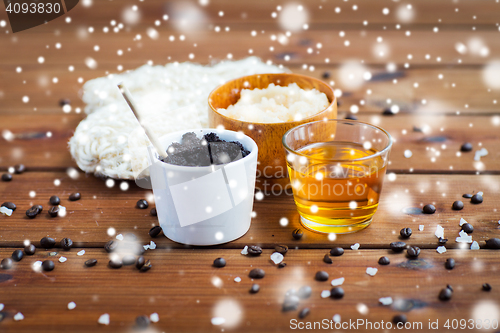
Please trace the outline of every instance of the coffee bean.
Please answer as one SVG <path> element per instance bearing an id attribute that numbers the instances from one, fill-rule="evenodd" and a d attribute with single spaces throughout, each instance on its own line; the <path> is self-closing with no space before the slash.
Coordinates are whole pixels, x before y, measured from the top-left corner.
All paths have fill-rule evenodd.
<path id="1" fill-rule="evenodd" d="M 18 174 L 22 174 L 24 171 L 25 173 L 26 167 L 22 164 L 18 164 L 14 166 L 15 173 Z"/>
<path id="2" fill-rule="evenodd" d="M 444 238 L 439 237 L 441 238 L 438 239 L 438 243 L 441 245 L 443 245 L 447 243 L 448 239 Z"/>
<path id="3" fill-rule="evenodd" d="M 24 248 L 24 250 L 25 254 L 30 255 L 34 255 L 36 251 L 36 247 L 32 244 L 30 244 Z"/>
<path id="4" fill-rule="evenodd" d="M 60 204 L 60 198 L 57 196 L 51 196 L 49 200 L 49 202 L 50 204 L 55 206 Z"/>
<path id="5" fill-rule="evenodd" d="M 431 214 L 435 213 L 436 209 L 432 204 L 428 204 L 423 207 L 423 213 L 427 214 Z"/>
<path id="6" fill-rule="evenodd" d="M 136 318 L 136 324 L 137 328 L 142 329 L 143 329 L 147 328 L 150 324 L 150 320 L 147 316 L 141 315 Z"/>
<path id="7" fill-rule="evenodd" d="M 32 207 L 38 210 L 38 214 L 40 214 L 43 210 L 43 206 L 41 205 L 35 205 Z"/>
<path id="8" fill-rule="evenodd" d="M 111 253 L 111 252 L 115 251 L 118 246 L 118 243 L 113 240 L 109 240 L 104 246 L 104 248 L 107 253 Z"/>
<path id="9" fill-rule="evenodd" d="M 155 238 L 162 232 L 162 228 L 159 226 L 156 226 L 152 227 L 149 231 L 149 235 L 151 238 Z"/>
<path id="10" fill-rule="evenodd" d="M 213 266 L 216 267 L 221 268 L 226 266 L 226 262 L 224 258 L 216 258 L 213 263 Z"/>
<path id="11" fill-rule="evenodd" d="M 329 277 L 329 274 L 327 272 L 323 271 L 318 271 L 315 275 L 315 279 L 318 281 L 327 281 Z"/>
<path id="12" fill-rule="evenodd" d="M 454 268 L 455 266 L 455 260 L 452 258 L 447 258 L 445 264 L 445 268 L 450 270 Z"/>
<path id="13" fill-rule="evenodd" d="M 331 77 L 331 73 L 327 71 L 326 71 L 322 73 L 322 78 L 325 79 L 329 79 Z"/>
<path id="14" fill-rule="evenodd" d="M 253 284 L 250 289 L 249 292 L 253 294 L 258 293 L 260 290 L 260 286 L 257 284 Z"/>
<path id="15" fill-rule="evenodd" d="M 136 265 L 135 263 L 137 269 L 139 269 L 143 267 L 145 263 L 145 259 L 142 255 L 138 257 L 136 261 Z"/>
<path id="16" fill-rule="evenodd" d="M 62 107 L 66 105 L 70 105 L 70 100 L 65 98 L 61 99 L 59 101 L 59 106 Z"/>
<path id="17" fill-rule="evenodd" d="M 66 251 L 69 251 L 73 245 L 73 241 L 71 239 L 67 238 L 63 238 L 60 243 L 61 248 Z"/>
<path id="18" fill-rule="evenodd" d="M 330 297 L 336 299 L 340 299 L 344 297 L 344 292 L 343 288 L 337 286 L 332 288 L 331 291 Z"/>
<path id="19" fill-rule="evenodd" d="M 81 194 L 77 192 L 75 193 L 70 194 L 69 199 L 71 201 L 76 201 L 81 199 Z"/>
<path id="20" fill-rule="evenodd" d="M 56 243 L 54 239 L 49 237 L 44 237 L 40 240 L 40 244 L 41 248 L 47 249 L 51 249 L 55 246 L 55 242 Z"/>
<path id="21" fill-rule="evenodd" d="M 278 268 L 282 268 L 286 267 L 287 263 L 286 265 L 286 262 L 283 261 L 278 264 Z"/>
<path id="22" fill-rule="evenodd" d="M 15 211 L 17 207 L 14 203 L 10 202 L 5 202 L 0 206 L 5 207 L 14 211 Z"/>
<path id="23" fill-rule="evenodd" d="M 142 209 L 147 209 L 149 205 L 147 201 L 145 199 L 141 199 L 137 201 L 136 206 L 137 208 Z"/>
<path id="24" fill-rule="evenodd" d="M 302 299 L 306 299 L 310 297 L 312 294 L 312 289 L 311 287 L 306 285 L 307 286 L 302 286 L 297 292 L 297 296 Z"/>
<path id="25" fill-rule="evenodd" d="M 412 229 L 410 228 L 404 228 L 400 230 L 400 234 L 402 238 L 409 238 L 412 234 Z"/>
<path id="26" fill-rule="evenodd" d="M 150 215 L 153 216 L 157 216 L 157 212 L 156 208 L 152 208 L 150 211 Z"/>
<path id="27" fill-rule="evenodd" d="M 250 245 L 247 250 L 249 255 L 253 256 L 257 256 L 262 254 L 262 248 L 258 246 L 254 245 Z"/>
<path id="28" fill-rule="evenodd" d="M 484 291 L 488 291 L 488 292 L 492 290 L 492 288 L 490 284 L 488 283 L 484 283 L 482 286 L 482 290 Z"/>
<path id="29" fill-rule="evenodd" d="M 344 254 L 344 249 L 341 247 L 335 247 L 330 250 L 330 255 L 333 256 L 340 256 Z"/>
<path id="30" fill-rule="evenodd" d="M 4 258 L 0 263 L 0 267 L 5 270 L 12 268 L 13 264 L 13 260 L 10 258 Z"/>
<path id="31" fill-rule="evenodd" d="M 382 115 L 387 116 L 391 116 L 397 114 L 393 112 L 391 108 L 387 108 L 383 110 Z"/>
<path id="32" fill-rule="evenodd" d="M 13 177 L 12 176 L 10 173 L 3 173 L 1 177 L 2 181 L 8 182 L 12 180 Z"/>
<path id="33" fill-rule="evenodd" d="M 416 246 L 410 246 L 407 250 L 407 254 L 409 258 L 413 259 L 418 258 L 418 257 L 420 253 L 420 248 Z"/>
<path id="34" fill-rule="evenodd" d="M 26 216 L 29 218 L 33 219 L 34 218 L 39 214 L 39 210 L 35 207 L 34 206 L 30 208 L 26 211 Z"/>
<path id="35" fill-rule="evenodd" d="M 463 152 L 468 152 L 472 151 L 473 147 L 471 143 L 467 142 L 462 144 L 460 150 Z"/>
<path id="36" fill-rule="evenodd" d="M 449 289 L 453 292 L 453 289 L 451 285 L 450 284 L 446 284 L 448 285 L 445 287 Z"/>
<path id="37" fill-rule="evenodd" d="M 301 239 L 303 236 L 303 231 L 300 229 L 295 229 L 292 233 L 293 238 L 297 240 Z"/>
<path id="38" fill-rule="evenodd" d="M 133 255 L 125 255 L 122 259 L 122 264 L 126 266 L 135 264 L 136 260 L 136 257 Z"/>
<path id="39" fill-rule="evenodd" d="M 86 267 L 92 267 L 96 265 L 98 261 L 96 260 L 98 259 L 90 259 L 88 260 L 84 262 L 86 263 L 84 263 Z"/>
<path id="40" fill-rule="evenodd" d="M 483 202 L 483 198 L 482 195 L 478 194 L 476 194 L 471 197 L 471 203 L 475 204 L 479 204 Z"/>
<path id="41" fill-rule="evenodd" d="M 462 197 L 465 198 L 470 198 L 468 199 L 472 198 L 473 195 L 471 194 L 463 194 Z"/>
<path id="42" fill-rule="evenodd" d="M 453 291 L 449 288 L 443 288 L 440 292 L 438 298 L 443 301 L 447 301 L 451 299 Z"/>
<path id="43" fill-rule="evenodd" d="M 329 255 L 330 254 L 325 254 L 324 258 L 323 259 L 324 262 L 328 264 L 332 264 L 333 262 Z"/>
<path id="44" fill-rule="evenodd" d="M 264 277 L 265 275 L 265 271 L 259 268 L 253 268 L 249 273 L 249 277 L 255 279 L 260 279 Z"/>
<path id="45" fill-rule="evenodd" d="M 491 249 L 500 249 L 500 239 L 498 238 L 492 238 L 487 240 L 486 241 L 486 246 Z"/>
<path id="46" fill-rule="evenodd" d="M 150 260 L 146 260 L 145 264 L 144 264 L 140 269 L 141 272 L 145 272 L 151 269 L 152 268 L 152 264 L 151 264 Z"/>
<path id="47" fill-rule="evenodd" d="M 112 268 L 117 269 L 122 267 L 123 265 L 122 261 L 117 259 L 113 260 L 110 260 L 109 262 L 109 266 Z"/>
<path id="48" fill-rule="evenodd" d="M 310 310 L 309 308 L 305 308 L 301 310 L 298 315 L 299 319 L 302 319 L 305 318 L 308 314 L 309 316 Z"/>
<path id="49" fill-rule="evenodd" d="M 284 310 L 282 311 L 291 311 L 296 310 L 299 304 L 300 300 L 297 296 L 293 295 L 292 295 L 285 297 L 285 298 L 282 309 Z"/>
<path id="50" fill-rule="evenodd" d="M 12 254 L 12 259 L 17 262 L 21 261 L 24 255 L 23 251 L 19 249 L 15 250 Z"/>
<path id="51" fill-rule="evenodd" d="M 50 217 L 57 217 L 59 213 L 60 209 L 58 206 L 54 206 L 49 209 L 48 213 Z"/>
<path id="52" fill-rule="evenodd" d="M 390 244 L 390 248 L 395 252 L 402 252 L 406 247 L 406 243 L 400 241 L 398 242 L 394 242 Z"/>
<path id="53" fill-rule="evenodd" d="M 55 265 L 53 261 L 51 260 L 44 260 L 42 264 L 42 269 L 45 271 L 52 271 L 55 267 Z"/>
<path id="54" fill-rule="evenodd" d="M 347 114 L 349 115 L 346 115 L 345 119 L 352 120 L 358 120 L 358 117 L 352 114 Z"/>
<path id="55" fill-rule="evenodd" d="M 467 223 L 464 223 L 462 226 L 462 230 L 468 234 L 473 233 L 474 229 L 474 228 L 471 224 Z"/>
<path id="56" fill-rule="evenodd" d="M 452 205 L 452 209 L 455 210 L 462 210 L 464 207 L 464 205 L 462 201 L 457 201 L 459 200 L 455 201 L 454 201 Z"/>
<path id="57" fill-rule="evenodd" d="M 275 245 L 274 250 L 275 248 L 275 252 L 282 253 L 280 254 L 285 255 L 288 251 L 288 246 L 284 245 Z"/>
<path id="58" fill-rule="evenodd" d="M 402 323 L 400 324 L 405 324 L 407 321 L 407 316 L 403 314 L 398 314 L 393 317 L 392 322 L 397 325 L 397 324 Z"/>
<path id="59" fill-rule="evenodd" d="M 390 264 L 390 259 L 388 257 L 384 256 L 383 256 L 379 258 L 378 263 L 381 265 L 386 265 Z"/>

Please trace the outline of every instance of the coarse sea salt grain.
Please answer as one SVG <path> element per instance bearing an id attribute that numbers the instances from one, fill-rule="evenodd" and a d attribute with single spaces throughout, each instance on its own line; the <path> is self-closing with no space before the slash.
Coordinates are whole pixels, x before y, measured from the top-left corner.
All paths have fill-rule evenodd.
<path id="1" fill-rule="evenodd" d="M 351 249 L 354 250 L 358 250 L 360 248 L 360 244 L 358 243 L 353 244 L 355 245 L 351 245 Z"/>
<path id="2" fill-rule="evenodd" d="M 59 262 L 63 263 L 67 261 L 67 258 L 63 256 L 62 255 L 59 259 Z"/>
<path id="3" fill-rule="evenodd" d="M 150 318 L 151 322 L 155 323 L 159 322 L 159 317 L 158 313 L 152 313 L 150 316 Z"/>
<path id="4" fill-rule="evenodd" d="M 243 255 L 247 255 L 248 253 L 248 246 L 246 246 L 242 249 L 241 254 Z"/>
<path id="5" fill-rule="evenodd" d="M 217 325 L 215 326 L 221 325 L 225 323 L 225 318 L 219 317 L 213 317 L 211 320 L 212 325 Z"/>
<path id="6" fill-rule="evenodd" d="M 464 219 L 462 218 L 460 218 L 460 219 L 459 226 L 461 226 L 466 223 L 468 222 Z"/>
<path id="7" fill-rule="evenodd" d="M 83 256 L 85 254 L 85 250 L 82 250 L 78 252 L 77 255 L 79 256 Z"/>
<path id="8" fill-rule="evenodd" d="M 473 243 L 471 245 L 470 249 L 473 250 L 479 250 L 480 248 L 479 243 L 478 245 L 477 241 L 473 241 Z"/>
<path id="9" fill-rule="evenodd" d="M 152 241 L 151 240 L 149 246 L 151 250 L 156 249 L 156 244 Z"/>
<path id="10" fill-rule="evenodd" d="M 16 313 L 16 315 L 14 315 L 13 319 L 16 321 L 20 321 L 24 319 L 24 315 L 20 312 Z"/>
<path id="11" fill-rule="evenodd" d="M 1 312 L 4 308 L 4 304 L 2 303 L 0 303 L 0 310 Z"/>
<path id="12" fill-rule="evenodd" d="M 424 229 L 424 225 L 419 225 L 419 231 L 423 231 Z"/>
<path id="13" fill-rule="evenodd" d="M 238 283 L 241 282 L 241 278 L 240 277 L 236 277 L 235 276 L 234 281 Z"/>
<path id="14" fill-rule="evenodd" d="M 335 314 L 332 319 L 334 319 L 332 320 L 336 323 L 339 323 L 341 320 L 341 316 L 339 314 Z"/>
<path id="15" fill-rule="evenodd" d="M 13 211 L 13 210 L 6 208 L 8 207 L 2 206 L 0 208 L 0 213 L 5 214 L 3 215 L 11 216 Z"/>
<path id="16" fill-rule="evenodd" d="M 459 232 L 459 237 L 456 238 L 456 242 L 459 243 L 472 243 L 472 236 L 470 236 L 465 232 L 463 230 Z"/>
<path id="17" fill-rule="evenodd" d="M 321 298 L 327 298 L 331 296 L 331 294 L 330 290 L 323 290 L 321 293 Z"/>
<path id="18" fill-rule="evenodd" d="M 68 310 L 72 310 L 76 308 L 76 303 L 74 302 L 69 302 L 67 306 Z"/>
<path id="19" fill-rule="evenodd" d="M 436 250 L 437 252 L 441 254 L 446 252 L 446 248 L 443 246 L 439 246 Z"/>
<path id="20" fill-rule="evenodd" d="M 331 285 L 334 286 L 339 286 L 343 284 L 345 280 L 345 278 L 343 277 L 339 278 L 338 278 L 331 281 Z"/>
<path id="21" fill-rule="evenodd" d="M 150 246 L 148 243 L 147 245 L 143 245 L 144 250 L 149 250 Z"/>
<path id="22" fill-rule="evenodd" d="M 392 297 L 381 297 L 383 298 L 379 298 L 379 302 L 383 305 L 391 305 L 393 302 Z"/>
<path id="23" fill-rule="evenodd" d="M 376 268 L 371 267 L 367 267 L 366 272 L 367 274 L 371 276 L 375 276 L 378 271 L 378 269 Z"/>
<path id="24" fill-rule="evenodd" d="M 119 235 L 116 235 L 116 239 L 119 240 L 123 240 L 124 238 L 125 237 L 121 234 L 117 234 Z"/>
<path id="25" fill-rule="evenodd" d="M 276 264 L 278 264 L 282 262 L 284 258 L 284 257 L 281 253 L 277 252 L 275 252 L 271 255 L 270 259 Z"/>
<path id="26" fill-rule="evenodd" d="M 110 321 L 110 315 L 106 313 L 104 314 L 103 314 L 99 317 L 98 322 L 100 324 L 105 325 L 109 325 Z"/>
<path id="27" fill-rule="evenodd" d="M 436 226 L 435 236 L 438 238 L 444 238 L 444 228 L 439 225 Z"/>

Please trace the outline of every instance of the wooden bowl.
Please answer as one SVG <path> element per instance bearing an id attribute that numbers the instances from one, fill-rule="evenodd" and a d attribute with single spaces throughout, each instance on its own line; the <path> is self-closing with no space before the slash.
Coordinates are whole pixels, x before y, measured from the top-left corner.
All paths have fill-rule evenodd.
<path id="1" fill-rule="evenodd" d="M 325 119 L 335 119 L 337 115 L 337 103 L 332 87 L 320 80 L 299 74 L 279 73 L 277 74 L 259 74 L 242 77 L 228 82 L 218 87 L 210 93 L 208 101 L 209 107 L 208 121 L 211 128 L 215 128 L 220 125 L 229 130 L 240 131 L 249 136 L 257 143 L 259 150 L 258 154 L 257 187 L 262 189 L 264 183 L 271 186 L 277 183 L 283 185 L 289 184 L 284 150 L 282 143 L 282 137 L 289 129 L 308 122 Z M 326 94 L 330 102 L 327 108 L 314 115 L 299 121 L 294 121 L 275 123 L 259 123 L 243 121 L 227 117 L 216 111 L 220 108 L 226 109 L 230 105 L 234 105 L 239 99 L 241 89 L 263 89 L 268 87 L 270 83 L 281 86 L 287 86 L 291 83 L 295 83 L 301 88 L 306 90 L 315 89 Z"/>

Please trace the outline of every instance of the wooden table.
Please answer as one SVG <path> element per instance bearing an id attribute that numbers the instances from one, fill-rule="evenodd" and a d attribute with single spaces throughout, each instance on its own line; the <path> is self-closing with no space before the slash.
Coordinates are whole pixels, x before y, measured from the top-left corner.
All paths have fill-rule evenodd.
<path id="1" fill-rule="evenodd" d="M 359 320 L 378 325 L 392 321 L 394 315 L 405 314 L 413 332 L 430 331 L 429 323 L 439 321 L 439 332 L 452 331 L 461 320 L 500 319 L 500 252 L 484 248 L 486 239 L 500 236 L 500 140 L 500 118 L 498 106 L 499 92 L 483 83 L 484 67 L 500 55 L 499 21 L 500 3 L 490 0 L 435 1 L 419 0 L 409 12 L 405 3 L 379 0 L 301 2 L 309 14 L 308 29 L 293 33 L 282 45 L 271 37 L 284 33 L 273 13 L 284 11 L 288 2 L 213 0 L 204 6 L 195 1 L 123 0 L 114 2 L 95 0 L 88 8 L 83 1 L 66 16 L 33 29 L 13 35 L 5 26 L 0 37 L 0 130 L 10 130 L 15 140 L 0 139 L 0 170 L 22 162 L 28 169 L 10 182 L 0 182 L 1 201 L 14 201 L 18 208 L 11 217 L 0 215 L 0 258 L 8 257 L 28 240 L 37 245 L 42 237 L 71 238 L 76 245 L 70 251 L 37 249 L 35 256 L 27 256 L 11 269 L 0 271 L 1 332 L 85 332 L 134 331 L 136 316 L 158 313 L 160 321 L 149 326 L 150 332 L 251 332 L 288 331 L 295 325 L 332 320 L 337 313 L 343 323 Z M 231 54 L 235 60 L 249 55 L 249 49 L 260 58 L 289 67 L 292 71 L 318 77 L 328 73 L 334 88 L 342 90 L 338 117 L 344 117 L 354 104 L 359 107 L 358 119 L 378 124 L 389 131 L 395 139 L 388 172 L 395 174 L 395 181 L 386 181 L 378 211 L 371 226 L 360 233 L 338 236 L 333 242 L 325 235 L 308 232 L 298 241 L 292 238 L 292 230 L 300 227 L 292 196 L 268 196 L 255 203 L 251 230 L 242 238 L 221 246 L 202 248 L 184 247 L 163 237 L 153 239 L 158 248 L 145 252 L 154 267 L 144 274 L 129 266 L 115 270 L 107 266 L 109 257 L 102 246 L 115 236 L 108 234 L 112 227 L 118 235 L 135 234 L 141 245 L 151 242 L 147 231 L 159 222 L 148 211 L 135 209 L 136 200 L 152 195 L 131 182 L 129 191 L 121 191 L 118 184 L 108 189 L 103 180 L 81 173 L 76 180 L 68 176 L 67 168 L 76 166 L 67 149 L 67 141 L 84 115 L 74 110 L 84 107 L 78 95 L 84 81 L 116 71 L 119 64 L 127 71 L 150 61 L 156 64 L 189 60 L 188 54 L 195 53 L 194 62 L 207 63 Z M 361 59 L 373 78 L 352 90 L 337 77 L 344 63 L 352 58 Z M 67 209 L 67 217 L 52 219 L 45 212 L 32 221 L 23 212 L 33 204 L 42 204 L 47 210 L 49 196 L 59 195 Z M 399 240 L 399 229 L 410 226 L 414 233 L 407 243 L 422 248 L 418 261 L 389 251 L 389 243 Z M 326 270 L 332 279 L 345 277 L 343 300 L 321 298 L 320 293 L 331 288 L 330 282 L 314 281 L 316 271 Z M 286 291 L 306 285 L 312 288 L 312 297 L 302 300 L 296 311 L 281 311 Z M 461 217 L 474 225 L 473 238 L 482 248 L 475 251 L 455 243 Z M 143 18 L 115 34 L 111 21 L 122 22 L 122 11 L 136 4 Z M 269 259 L 276 244 L 289 245 L 285 268 L 277 268 Z M 434 234 L 437 224 L 445 228 L 447 253 L 439 254 Z M 35 272 L 33 263 L 51 257 L 57 265 L 52 272 Z M 322 258 L 333 246 L 343 246 L 345 254 L 327 265 Z M 472 206 L 461 194 L 484 191 L 484 203 Z M 239 254 L 245 245 L 263 246 L 262 256 L 250 257 Z M 440 301 L 437 294 L 449 283 L 455 290 L 451 301 Z M 264 279 L 252 282 L 247 273 L 256 266 L 267 271 Z M 401 107 L 396 116 L 382 116 L 382 111 L 394 103 Z M 438 211 L 432 215 L 419 214 L 422 205 L 433 203 Z M 474 152 L 483 147 L 490 153 L 478 163 L 473 160 Z M 63 113 L 58 101 L 70 98 L 73 112 Z M 211 265 L 216 257 L 225 257 L 228 266 L 219 270 Z M 472 142 L 474 151 L 457 155 L 463 142 Z M 450 210 L 454 200 L 464 200 L 465 208 L 458 212 Z M 159 33 L 157 41 L 147 37 L 146 29 L 155 26 Z M 93 71 L 83 64 L 88 55 L 99 63 Z M 110 326 L 98 325 L 98 318 L 105 313 L 110 314 Z M 458 264 L 452 271 L 444 268 L 446 258 L 454 258 Z M 70 193 L 79 191 L 83 199 L 73 202 L 67 201 Z M 381 267 L 376 261 L 387 254 L 392 264 Z M 380 297 L 392 297 L 394 303 L 387 307 L 379 303 Z M 182 13 L 195 13 L 196 21 L 185 23 Z M 260 284 L 260 292 L 252 295 L 248 292 L 253 282 Z M 84 260 L 97 258 L 97 267 L 84 267 Z M 298 319 L 298 312 L 307 307 L 311 312 L 305 319 Z M 492 332 L 496 329 L 470 329 L 468 320 L 464 331 Z M 225 317 L 224 325 L 212 325 L 213 317 Z M 366 274 L 367 266 L 379 269 L 374 277 Z M 491 283 L 492 291 L 482 291 L 482 283 Z M 369 326 L 359 325 L 357 331 L 372 331 Z M 25 316 L 21 322 L 12 319 L 19 312 Z M 69 302 L 76 302 L 75 310 L 66 309 Z M 284 227 L 279 222 L 284 216 L 290 222 Z M 388 71 L 388 63 L 396 64 L 396 71 Z M 413 13 L 415 17 L 407 22 L 400 21 Z M 404 151 L 411 150 L 412 158 L 405 158 Z M 360 243 L 359 250 L 350 250 L 354 243 Z M 61 255 L 69 259 L 63 263 L 57 262 Z M 355 331 L 351 325 L 338 331 Z M 23 96 L 29 96 L 29 103 L 22 103 Z"/>

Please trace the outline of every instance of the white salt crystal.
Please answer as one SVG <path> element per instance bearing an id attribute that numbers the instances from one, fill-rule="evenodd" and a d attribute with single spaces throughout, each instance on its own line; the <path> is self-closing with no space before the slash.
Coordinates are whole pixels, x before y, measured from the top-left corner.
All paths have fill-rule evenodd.
<path id="1" fill-rule="evenodd" d="M 438 238 L 444 238 L 444 228 L 439 225 L 436 226 L 435 236 Z"/>
<path id="2" fill-rule="evenodd" d="M 110 321 L 110 317 L 109 314 L 105 313 L 106 314 L 103 314 L 99 317 L 98 322 L 100 324 L 105 325 L 109 325 Z"/>
<path id="3" fill-rule="evenodd" d="M 33 270 L 37 272 L 40 272 L 42 268 L 41 269 L 42 263 L 42 261 L 35 261 L 32 265 Z"/>
<path id="4" fill-rule="evenodd" d="M 67 261 L 67 258 L 63 256 L 62 255 L 59 259 L 59 262 L 63 263 Z"/>
<path id="5" fill-rule="evenodd" d="M 82 250 L 78 252 L 77 255 L 79 256 L 83 256 L 85 254 L 85 250 Z"/>
<path id="6" fill-rule="evenodd" d="M 331 296 L 331 294 L 330 290 L 323 290 L 321 293 L 321 298 L 327 298 Z"/>
<path id="7" fill-rule="evenodd" d="M 236 277 L 235 276 L 234 281 L 238 283 L 241 282 L 241 278 L 240 277 Z"/>
<path id="8" fill-rule="evenodd" d="M 0 310 L 1 312 L 4 308 L 4 304 L 2 303 L 0 303 Z"/>
<path id="9" fill-rule="evenodd" d="M 334 286 L 339 286 L 343 284 L 345 280 L 345 278 L 343 277 L 339 278 L 338 278 L 331 281 L 331 285 Z"/>
<path id="10" fill-rule="evenodd" d="M 61 217 L 65 217 L 67 212 L 66 207 L 59 205 L 58 204 L 59 209 L 58 216 Z"/>
<path id="11" fill-rule="evenodd" d="M 282 262 L 284 258 L 284 257 L 281 253 L 277 252 L 275 252 L 270 256 L 272 257 L 270 257 L 272 261 L 276 264 L 278 264 Z"/>
<path id="12" fill-rule="evenodd" d="M 468 222 L 464 219 L 462 218 L 460 218 L 460 219 L 459 226 L 461 226 L 466 223 Z"/>
<path id="13" fill-rule="evenodd" d="M 472 250 L 479 250 L 480 248 L 479 243 L 478 245 L 477 241 L 473 241 L 473 242 L 470 248 Z"/>
<path id="14" fill-rule="evenodd" d="M 2 206 L 0 208 L 0 213 L 5 214 L 3 215 L 11 216 L 13 211 L 13 210 L 6 208 L 8 207 Z"/>
<path id="15" fill-rule="evenodd" d="M 122 234 L 118 234 L 116 237 L 116 239 L 121 241 L 122 239 L 123 241 L 124 237 Z"/>
<path id="16" fill-rule="evenodd" d="M 383 305 L 391 305 L 393 302 L 392 297 L 383 297 L 379 299 L 379 302 Z"/>
<path id="17" fill-rule="evenodd" d="M 333 317 L 333 321 L 336 323 L 339 323 L 341 320 L 341 316 L 339 314 L 335 314 Z"/>
<path id="18" fill-rule="evenodd" d="M 436 250 L 437 252 L 441 254 L 446 252 L 446 248 L 443 246 L 439 246 Z"/>
<path id="19" fill-rule="evenodd" d="M 358 243 L 353 244 L 355 245 L 351 245 L 351 249 L 354 250 L 358 250 L 360 248 L 360 244 Z"/>
<path id="20" fill-rule="evenodd" d="M 76 303 L 74 302 L 70 302 L 69 304 L 68 302 L 67 308 L 70 310 L 72 310 L 76 308 Z"/>
<path id="21" fill-rule="evenodd" d="M 16 321 L 20 321 L 24 319 L 24 315 L 20 312 L 19 312 L 12 318 Z"/>
<path id="22" fill-rule="evenodd" d="M 156 244 L 152 241 L 151 240 L 149 246 L 151 250 L 156 249 Z"/>
<path id="23" fill-rule="evenodd" d="M 465 232 L 462 229 L 459 234 L 459 237 L 456 238 L 456 242 L 463 243 L 472 243 L 472 236 L 470 236 Z"/>
<path id="24" fill-rule="evenodd" d="M 367 267 L 366 272 L 367 274 L 371 276 L 375 276 L 378 271 L 378 269 L 376 268 L 371 267 Z"/>
<path id="25" fill-rule="evenodd" d="M 480 161 L 480 158 L 488 155 L 488 150 L 484 148 L 481 149 L 475 152 L 474 159 L 476 161 Z"/>
<path id="26" fill-rule="evenodd" d="M 424 229 L 424 225 L 419 225 L 419 231 L 423 231 Z"/>
<path id="27" fill-rule="evenodd" d="M 151 322 L 155 323 L 159 322 L 159 315 L 156 313 L 152 313 L 150 316 L 150 318 Z"/>
<path id="28" fill-rule="evenodd" d="M 150 245 L 143 245 L 143 247 L 146 251 L 147 250 L 150 248 Z"/>
<path id="29" fill-rule="evenodd" d="M 225 318 L 219 317 L 213 317 L 211 320 L 212 325 L 221 325 L 225 323 Z"/>
<path id="30" fill-rule="evenodd" d="M 245 246 L 241 252 L 242 255 L 247 255 L 248 253 L 248 246 Z"/>
<path id="31" fill-rule="evenodd" d="M 483 192 L 481 191 L 477 192 L 478 195 L 483 196 Z"/>

